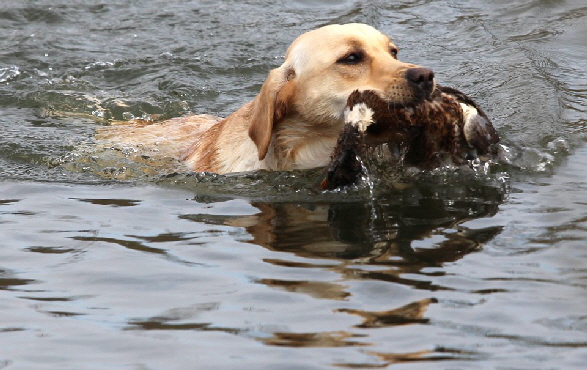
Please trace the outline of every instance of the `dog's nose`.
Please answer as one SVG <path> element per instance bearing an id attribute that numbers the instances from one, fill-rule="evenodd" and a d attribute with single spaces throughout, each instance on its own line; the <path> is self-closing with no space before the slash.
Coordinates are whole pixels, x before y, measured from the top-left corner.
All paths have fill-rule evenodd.
<path id="1" fill-rule="evenodd" d="M 411 68 L 407 69 L 406 73 L 406 77 L 409 82 L 415 90 L 416 94 L 424 98 L 428 97 L 432 92 L 434 85 L 434 72 L 427 68 L 417 67 L 419 68 Z"/>

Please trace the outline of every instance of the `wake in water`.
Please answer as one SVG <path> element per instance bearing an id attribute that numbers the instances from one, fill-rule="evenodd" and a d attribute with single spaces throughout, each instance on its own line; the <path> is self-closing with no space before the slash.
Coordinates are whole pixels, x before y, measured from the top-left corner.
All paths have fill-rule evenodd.
<path id="1" fill-rule="evenodd" d="M 120 142 L 111 138 L 120 136 L 119 130 L 140 130 L 141 126 L 127 125 L 100 128 L 93 139 L 61 157 L 49 160 L 51 166 L 59 166 L 72 171 L 86 173 L 110 180 L 143 181 L 187 187 L 205 195 L 268 199 L 273 197 L 291 200 L 319 196 L 324 199 L 340 200 L 341 192 L 348 199 L 368 198 L 373 199 L 380 194 L 403 190 L 412 186 L 475 184 L 481 182 L 491 186 L 506 187 L 509 177 L 508 171 L 518 168 L 522 170 L 544 171 L 553 166 L 556 157 L 547 152 L 497 143 L 498 137 L 487 117 L 470 99 L 453 89 L 442 88 L 428 100 L 412 107 L 391 107 L 368 91 L 355 92 L 349 96 L 345 127 L 340 136 L 329 167 L 303 171 L 272 172 L 262 171 L 224 175 L 209 173 L 192 173 L 178 158 L 176 141 L 189 141 L 165 136 L 165 132 L 154 132 L 148 141 Z M 568 144 L 561 138 L 548 147 L 554 151 L 569 151 Z M 186 129 L 183 133 L 192 136 L 192 130 Z M 182 117 L 168 122 L 182 121 Z M 133 137 L 132 132 L 125 136 Z"/>

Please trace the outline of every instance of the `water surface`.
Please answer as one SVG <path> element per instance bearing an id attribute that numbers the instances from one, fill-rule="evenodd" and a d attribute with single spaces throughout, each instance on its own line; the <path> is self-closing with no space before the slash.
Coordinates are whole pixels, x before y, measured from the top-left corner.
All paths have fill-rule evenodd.
<path id="1" fill-rule="evenodd" d="M 97 4 L 91 1 L 29 1 L 0 3 L 0 233 L 0 369 L 326 369 L 330 368 L 459 369 L 583 369 L 587 360 L 587 267 L 586 134 L 587 8 L 582 1 L 472 1 L 330 2 L 315 0 L 287 2 L 119 1 Z M 391 35 L 400 49 L 400 59 L 433 68 L 439 81 L 467 92 L 485 108 L 504 140 L 503 162 L 485 177 L 456 173 L 430 174 L 400 190 L 380 183 L 370 193 L 366 186 L 341 192 L 322 192 L 316 187 L 323 171 L 222 176 L 181 173 L 167 162 L 133 162 L 134 151 L 97 152 L 91 137 L 98 127 L 134 117 L 157 120 L 193 112 L 225 116 L 256 95 L 268 71 L 281 63 L 286 47 L 300 33 L 325 24 L 364 21 Z"/>

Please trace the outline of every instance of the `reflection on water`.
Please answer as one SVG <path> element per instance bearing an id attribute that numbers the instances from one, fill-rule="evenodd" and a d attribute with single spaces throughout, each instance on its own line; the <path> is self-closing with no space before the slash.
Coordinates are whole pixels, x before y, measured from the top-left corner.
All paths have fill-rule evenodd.
<path id="1" fill-rule="evenodd" d="M 174 308 L 154 317 L 152 317 L 142 320 L 140 319 L 130 320 L 128 330 L 186 330 L 209 331 L 218 331 L 233 334 L 239 334 L 241 330 L 234 328 L 226 328 L 216 327 L 211 323 L 203 323 L 185 322 L 196 317 L 199 313 L 209 311 L 219 310 L 219 303 L 211 303 L 188 308 Z"/>
<path id="2" fill-rule="evenodd" d="M 364 346 L 371 345 L 368 343 L 360 342 L 352 339 L 365 337 L 365 335 L 361 335 L 344 332 L 332 332 L 310 333 L 281 333 L 277 332 L 270 338 L 264 338 L 263 341 L 267 345 L 294 347 L 331 347 Z"/>
<path id="3" fill-rule="evenodd" d="M 377 328 L 418 323 L 427 323 L 430 321 L 423 317 L 428 306 L 432 303 L 438 303 L 437 299 L 424 299 L 419 301 L 411 303 L 399 308 L 386 311 L 382 311 L 372 312 L 353 309 L 341 309 L 337 312 L 345 312 L 351 314 L 357 315 L 363 318 L 363 323 L 354 327 L 363 328 Z"/>
<path id="4" fill-rule="evenodd" d="M 16 278 L 13 272 L 0 268 L 0 290 L 7 290 L 12 289 L 16 287 L 34 283 L 34 279 L 26 279 Z"/>
<path id="5" fill-rule="evenodd" d="M 471 228 L 462 225 L 466 221 L 495 215 L 506 194 L 504 187 L 480 182 L 473 186 L 469 183 L 446 185 L 420 185 L 373 199 L 369 202 L 357 201 L 331 203 L 251 202 L 260 212 L 246 216 L 235 216 L 200 214 L 190 214 L 179 216 L 187 220 L 210 225 L 228 225 L 245 229 L 251 238 L 250 242 L 276 252 L 294 255 L 306 262 L 297 262 L 285 256 L 280 258 L 263 258 L 264 262 L 279 267 L 330 271 L 341 277 L 341 282 L 330 282 L 294 279 L 258 278 L 255 283 L 287 292 L 307 295 L 313 298 L 335 301 L 351 301 L 355 299 L 346 282 L 354 280 L 379 281 L 400 284 L 425 291 L 452 290 L 431 281 L 440 273 L 427 274 L 424 270 L 457 261 L 468 254 L 476 251 L 501 232 L 502 226 Z M 352 327 L 363 329 L 383 328 L 414 324 L 427 324 L 430 320 L 424 315 L 429 305 L 438 303 L 437 298 L 423 298 L 400 307 L 381 311 L 371 311 L 353 308 L 337 308 L 332 311 L 359 316 L 362 322 Z M 267 345 L 294 347 L 321 347 L 372 346 L 367 335 L 344 331 L 308 332 L 304 333 L 275 331 L 268 337 L 262 335 L 257 338 Z M 337 364 L 344 367 L 355 368 L 383 367 L 400 362 L 453 360 L 471 357 L 459 351 L 439 350 L 400 354 L 368 352 L 381 360 L 383 364 Z M 406 278 L 406 274 L 417 274 L 422 276 L 416 279 Z M 147 323 L 160 328 L 160 322 L 151 320 Z M 205 330 L 228 330 L 211 328 L 205 323 Z M 248 331 L 246 335 L 256 337 L 254 333 Z"/>
<path id="6" fill-rule="evenodd" d="M 302 203 L 256 202 L 251 203 L 261 212 L 253 216 L 241 217 L 218 216 L 211 219 L 208 215 L 187 215 L 182 217 L 199 222 L 244 227 L 253 238 L 252 242 L 275 251 L 291 252 L 305 258 L 328 258 L 347 260 L 358 263 L 392 266 L 399 271 L 416 271 L 427 266 L 438 266 L 443 263 L 455 261 L 468 253 L 473 252 L 500 232 L 501 227 L 490 227 L 479 229 L 471 229 L 461 226 L 464 221 L 494 215 L 505 196 L 504 188 L 480 182 L 474 184 L 420 185 L 378 197 L 369 202 L 361 201 L 338 203 Z"/>

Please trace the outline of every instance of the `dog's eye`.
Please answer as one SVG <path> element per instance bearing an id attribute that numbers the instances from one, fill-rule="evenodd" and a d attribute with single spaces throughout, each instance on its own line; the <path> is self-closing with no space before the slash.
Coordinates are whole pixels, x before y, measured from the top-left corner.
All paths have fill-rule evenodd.
<path id="1" fill-rule="evenodd" d="M 399 50 L 396 48 L 390 48 L 390 53 L 393 57 L 393 58 L 397 59 L 397 57 Z"/>
<path id="2" fill-rule="evenodd" d="M 362 62 L 364 58 L 364 57 L 363 53 L 359 52 L 352 52 L 337 60 L 337 63 L 351 65 L 358 64 Z"/>

